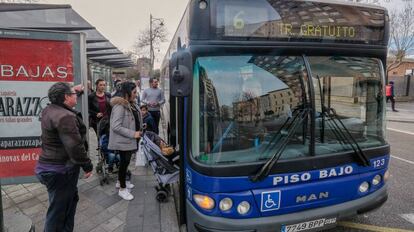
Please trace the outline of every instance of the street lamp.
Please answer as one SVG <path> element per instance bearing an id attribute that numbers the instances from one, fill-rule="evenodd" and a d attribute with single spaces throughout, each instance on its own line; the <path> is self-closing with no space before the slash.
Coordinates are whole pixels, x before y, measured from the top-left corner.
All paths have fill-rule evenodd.
<path id="1" fill-rule="evenodd" d="M 153 26 L 152 28 L 153 23 L 158 21 L 160 26 L 163 26 L 164 24 L 164 19 L 160 18 L 156 18 L 151 15 L 153 14 L 150 14 L 150 79 L 153 75 L 153 71 L 154 61 L 155 57 L 153 47 L 153 40 L 156 38 L 153 38 Z"/>

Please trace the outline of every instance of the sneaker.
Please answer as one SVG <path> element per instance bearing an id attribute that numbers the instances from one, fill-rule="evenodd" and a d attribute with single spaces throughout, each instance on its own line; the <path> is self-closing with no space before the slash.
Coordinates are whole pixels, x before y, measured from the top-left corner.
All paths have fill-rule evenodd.
<path id="1" fill-rule="evenodd" d="M 127 189 L 121 190 L 121 188 L 118 192 L 118 195 L 125 200 L 131 201 L 130 200 L 134 199 L 134 197 Z"/>
<path id="2" fill-rule="evenodd" d="M 134 188 L 134 184 L 130 183 L 130 181 L 126 181 L 126 187 L 127 189 L 131 189 Z M 118 180 L 116 183 L 116 187 L 115 185 L 116 188 L 120 188 L 120 183 Z"/>

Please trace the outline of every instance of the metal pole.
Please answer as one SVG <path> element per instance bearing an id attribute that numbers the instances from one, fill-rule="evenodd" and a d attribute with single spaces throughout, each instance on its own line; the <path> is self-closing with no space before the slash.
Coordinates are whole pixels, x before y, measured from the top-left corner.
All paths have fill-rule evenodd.
<path id="1" fill-rule="evenodd" d="M 152 14 L 150 14 L 150 78 L 152 77 L 153 69 L 153 46 L 152 29 L 152 23 L 153 19 L 152 18 Z"/>

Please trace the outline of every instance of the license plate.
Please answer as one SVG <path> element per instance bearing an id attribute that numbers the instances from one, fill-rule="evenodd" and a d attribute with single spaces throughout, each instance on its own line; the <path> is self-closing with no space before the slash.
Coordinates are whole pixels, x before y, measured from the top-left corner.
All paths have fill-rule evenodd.
<path id="1" fill-rule="evenodd" d="M 295 232 L 311 230 L 318 228 L 321 228 L 329 225 L 330 226 L 336 224 L 336 218 L 320 218 L 322 219 L 317 219 L 315 220 L 298 223 L 297 224 L 285 225 L 282 226 L 281 232 Z"/>

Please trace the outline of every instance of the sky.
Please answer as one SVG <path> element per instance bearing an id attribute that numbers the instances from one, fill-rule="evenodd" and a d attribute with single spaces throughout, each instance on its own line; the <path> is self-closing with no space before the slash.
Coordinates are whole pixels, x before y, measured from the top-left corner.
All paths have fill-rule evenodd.
<path id="1" fill-rule="evenodd" d="M 139 34 L 139 32 L 149 27 L 150 14 L 156 18 L 163 18 L 166 27 L 168 31 L 168 42 L 163 44 L 159 52 L 157 52 L 154 67 L 159 68 L 165 53 L 174 34 L 188 2 L 187 0 L 41 0 L 37 3 L 58 4 L 70 4 L 74 10 L 78 13 L 91 24 L 117 47 L 122 51 L 130 51 Z"/>
<path id="2" fill-rule="evenodd" d="M 154 67 L 158 69 L 162 60 L 186 7 L 188 0 L 37 0 L 38 3 L 61 4 L 70 4 L 75 11 L 79 13 L 85 19 L 90 23 L 116 46 L 122 51 L 130 51 L 139 34 L 139 32 L 149 27 L 150 14 L 157 18 L 163 18 L 167 29 L 169 33 L 168 37 L 168 41 L 161 46 L 160 51 L 156 51 L 156 58 Z M 379 0 L 381 4 L 391 10 L 403 6 L 403 2 L 408 1 L 414 1 L 414 0 Z"/>

